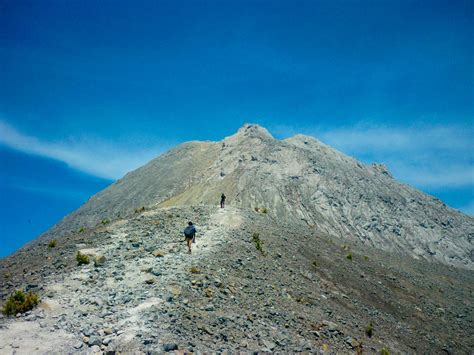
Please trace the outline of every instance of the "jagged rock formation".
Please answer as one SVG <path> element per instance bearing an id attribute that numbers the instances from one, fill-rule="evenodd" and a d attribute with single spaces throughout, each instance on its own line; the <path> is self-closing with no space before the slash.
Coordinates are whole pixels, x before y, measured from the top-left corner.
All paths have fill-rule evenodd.
<path id="1" fill-rule="evenodd" d="M 182 144 L 126 176 L 98 194 L 43 235 L 11 256 L 0 260 L 0 305 L 12 291 L 19 288 L 39 292 L 42 302 L 38 309 L 13 319 L 0 317 L 0 353 L 139 353 L 152 354 L 165 351 L 243 351 L 337 353 L 379 353 L 384 348 L 396 353 L 469 353 L 474 346 L 472 331 L 474 281 L 472 258 L 473 219 L 447 207 L 442 202 L 394 180 L 384 165 L 366 166 L 309 137 L 297 136 L 282 141 L 274 139 L 264 128 L 246 124 L 238 133 L 219 142 L 193 142 Z M 191 255 L 187 254 L 181 231 L 190 219 L 198 226 L 198 236 Z M 77 265 L 77 251 L 90 256 L 91 264 Z M 217 207 L 221 192 L 227 193 L 229 205 L 223 210 Z M 47 247 L 50 239 L 57 240 L 56 247 Z"/>
<path id="2" fill-rule="evenodd" d="M 473 269 L 474 261 L 473 243 L 474 233 L 474 219 L 448 207 L 439 200 L 394 180 L 383 164 L 365 165 L 308 136 L 298 135 L 282 141 L 275 139 L 263 128 L 257 125 L 246 124 L 236 134 L 218 142 L 191 142 L 180 145 L 129 174 L 93 197 L 84 205 L 46 233 L 45 238 L 74 231 L 82 227 L 92 227 L 104 219 L 112 219 L 128 215 L 143 207 L 192 205 L 216 203 L 221 192 L 225 192 L 231 205 L 246 208 L 266 207 L 269 214 L 281 221 L 296 223 L 302 222 L 326 233 L 343 239 L 358 240 L 384 250 L 423 258 L 455 266 Z"/>

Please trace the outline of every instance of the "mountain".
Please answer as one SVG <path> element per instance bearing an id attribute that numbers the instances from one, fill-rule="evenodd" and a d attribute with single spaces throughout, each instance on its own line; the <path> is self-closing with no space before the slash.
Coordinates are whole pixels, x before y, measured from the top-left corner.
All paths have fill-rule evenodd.
<path id="1" fill-rule="evenodd" d="M 265 206 L 269 214 L 281 222 L 301 222 L 314 229 L 345 240 L 358 241 L 387 251 L 405 254 L 458 267 L 473 269 L 474 251 L 472 242 L 474 237 L 474 219 L 448 207 L 442 201 L 394 180 L 387 168 L 380 164 L 366 165 L 335 150 L 311 137 L 299 135 L 281 141 L 273 138 L 267 130 L 257 125 L 245 124 L 236 134 L 218 142 L 191 142 L 180 145 L 129 174 L 93 197 L 84 205 L 46 233 L 45 238 L 77 230 L 82 227 L 91 227 L 105 219 L 113 219 L 131 214 L 136 210 L 142 208 L 204 204 L 215 204 L 224 191 L 231 206 L 252 209 Z"/>
<path id="2" fill-rule="evenodd" d="M 300 135 L 284 140 L 276 140 L 261 126 L 246 124 L 236 134 L 218 142 L 190 142 L 180 145 L 127 175 L 96 195 L 41 236 L 11 256 L 0 260 L 0 296 L 3 301 L 15 289 L 34 290 L 43 300 L 38 308 L 17 317 L 0 319 L 0 353 L 130 352 L 151 354 L 166 351 L 260 352 L 377 353 L 384 351 L 399 353 L 468 353 L 474 348 L 472 295 L 474 290 L 472 239 L 474 235 L 474 219 L 448 207 L 438 200 L 393 179 L 386 167 L 380 164 L 365 165 L 310 137 Z M 197 226 L 198 234 L 191 254 L 187 254 L 182 231 L 190 219 Z M 91 258 L 90 264 L 78 265 L 76 258 L 78 252 Z M 227 195 L 227 207 L 221 210 L 218 205 L 222 191 Z"/>

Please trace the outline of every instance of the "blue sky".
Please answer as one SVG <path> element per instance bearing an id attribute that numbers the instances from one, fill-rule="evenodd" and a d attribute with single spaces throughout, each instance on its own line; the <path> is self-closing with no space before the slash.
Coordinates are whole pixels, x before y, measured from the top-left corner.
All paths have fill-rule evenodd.
<path id="1" fill-rule="evenodd" d="M 473 1 L 225 1 L 38 1 L 0 0 L 0 182 L 1 200 L 0 255 L 6 255 L 36 236 L 112 181 L 173 146 L 187 140 L 219 140 L 233 133 L 245 122 L 259 122 L 280 139 L 296 133 L 309 134 L 364 162 L 384 162 L 398 179 L 440 198 L 451 206 L 474 215 L 474 136 Z"/>

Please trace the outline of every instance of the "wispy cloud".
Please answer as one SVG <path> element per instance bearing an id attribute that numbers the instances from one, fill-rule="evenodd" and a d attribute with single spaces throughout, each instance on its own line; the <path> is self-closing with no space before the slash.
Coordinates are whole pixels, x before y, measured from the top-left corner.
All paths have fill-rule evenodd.
<path id="1" fill-rule="evenodd" d="M 343 152 L 366 162 L 380 162 L 385 163 L 398 179 L 416 186 L 433 188 L 469 186 L 474 185 L 474 127 L 470 125 L 463 126 L 421 125 L 406 127 L 384 126 L 365 123 L 348 127 L 331 129 L 319 127 L 306 128 L 297 128 L 277 126 L 272 130 L 277 136 L 286 137 L 296 133 L 304 133 L 315 137 L 325 143 Z"/>
<path id="2" fill-rule="evenodd" d="M 61 141 L 51 142 L 45 141 L 22 133 L 6 122 L 0 120 L 0 144 L 27 153 L 46 157 L 64 162 L 74 168 L 93 175 L 111 179 L 118 179 L 128 172 L 139 167 L 163 152 L 167 146 L 138 147 L 135 149 L 128 146 L 119 146 L 108 141 L 95 138 L 89 138 L 75 139 L 69 138 Z"/>

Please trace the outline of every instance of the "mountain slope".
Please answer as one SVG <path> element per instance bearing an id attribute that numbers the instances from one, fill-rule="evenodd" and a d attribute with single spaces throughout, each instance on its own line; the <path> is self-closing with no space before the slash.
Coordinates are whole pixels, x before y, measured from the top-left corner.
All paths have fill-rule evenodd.
<path id="1" fill-rule="evenodd" d="M 42 237 L 47 238 L 76 231 L 82 227 L 92 227 L 104 219 L 112 220 L 133 214 L 137 210 L 154 206 L 180 206 L 216 203 L 222 191 L 226 194 L 231 205 L 251 209 L 265 207 L 272 216 L 289 223 L 304 223 L 328 234 L 345 239 L 361 241 L 365 244 L 393 252 L 401 253 L 468 269 L 474 269 L 474 219 L 448 207 L 439 200 L 394 180 L 383 165 L 367 166 L 310 137 L 299 135 L 282 141 L 275 139 L 263 128 L 256 125 L 245 125 L 236 134 L 218 142 L 191 142 L 180 145 L 126 176 L 93 197 L 83 206 L 68 216 Z"/>
<path id="2" fill-rule="evenodd" d="M 0 321 L 0 352 L 41 353 L 92 351 L 110 351 L 142 353 L 175 349 L 183 351 L 267 351 L 335 353 L 378 352 L 384 348 L 396 353 L 468 353 L 474 344 L 469 325 L 472 315 L 473 274 L 468 271 L 394 255 L 357 243 L 340 245 L 332 238 L 304 225 L 281 226 L 271 215 L 246 209 L 231 207 L 224 209 L 204 205 L 189 207 L 155 208 L 82 233 L 77 233 L 59 241 L 57 248 L 49 249 L 43 244 L 19 253 L 15 259 L 1 260 L 0 288 L 18 286 L 19 277 L 5 280 L 5 271 L 24 276 L 23 284 L 40 293 L 42 300 L 40 308 L 23 317 Z M 194 220 L 198 228 L 197 242 L 189 256 L 180 231 L 187 220 Z M 100 265 L 76 266 L 75 257 L 76 250 L 88 255 L 106 257 Z M 370 337 L 367 330 L 370 325 L 373 329 Z"/>

